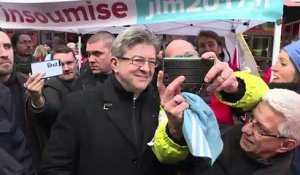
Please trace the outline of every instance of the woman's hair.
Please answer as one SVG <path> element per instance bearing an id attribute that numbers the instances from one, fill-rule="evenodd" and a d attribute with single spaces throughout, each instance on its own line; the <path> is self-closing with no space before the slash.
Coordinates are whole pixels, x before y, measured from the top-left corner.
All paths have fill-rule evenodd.
<path id="1" fill-rule="evenodd" d="M 47 52 L 46 48 L 42 45 L 38 45 L 35 50 L 33 56 L 36 58 L 45 58 L 47 54 Z"/>
<path id="2" fill-rule="evenodd" d="M 284 117 L 285 121 L 278 126 L 278 130 L 280 134 L 281 135 L 286 137 L 295 139 L 297 143 L 298 146 L 300 142 L 300 136 L 299 132 L 300 128 L 300 94 L 297 93 L 293 91 L 285 89 L 272 89 L 266 93 L 262 98 L 262 102 L 264 102 L 270 106 L 273 110 L 279 113 Z"/>

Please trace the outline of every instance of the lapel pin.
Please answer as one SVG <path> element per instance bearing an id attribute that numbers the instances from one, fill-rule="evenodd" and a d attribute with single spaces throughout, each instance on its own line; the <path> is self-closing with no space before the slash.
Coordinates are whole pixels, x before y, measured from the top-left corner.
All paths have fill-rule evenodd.
<path id="1" fill-rule="evenodd" d="M 111 103 L 105 103 L 103 106 L 104 111 L 105 110 L 107 110 L 113 105 Z"/>

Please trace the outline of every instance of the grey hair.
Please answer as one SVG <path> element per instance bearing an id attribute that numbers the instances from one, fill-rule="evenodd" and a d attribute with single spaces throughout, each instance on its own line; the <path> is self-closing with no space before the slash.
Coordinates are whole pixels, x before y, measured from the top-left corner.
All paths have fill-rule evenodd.
<path id="1" fill-rule="evenodd" d="M 146 29 L 139 28 L 135 27 L 130 27 L 118 35 L 116 39 L 113 43 L 112 48 L 112 55 L 118 58 L 119 57 L 123 57 L 127 50 L 139 44 L 148 44 L 153 45 L 156 51 L 156 55 L 158 54 L 160 47 L 160 39 L 153 33 Z"/>
<path id="2" fill-rule="evenodd" d="M 297 93 L 293 91 L 285 89 L 271 89 L 262 97 L 262 101 L 266 103 L 272 108 L 276 111 L 280 113 L 285 119 L 285 121 L 278 126 L 278 130 L 280 134 L 281 135 L 286 137 L 295 139 L 298 146 L 300 143 L 300 133 L 299 135 L 300 129 L 300 94 Z"/>

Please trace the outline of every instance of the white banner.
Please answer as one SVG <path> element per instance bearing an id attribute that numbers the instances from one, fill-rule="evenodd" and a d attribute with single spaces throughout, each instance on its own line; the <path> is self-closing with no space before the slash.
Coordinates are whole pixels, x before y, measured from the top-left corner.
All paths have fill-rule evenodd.
<path id="1" fill-rule="evenodd" d="M 0 0 L 0 2 L 9 3 L 41 3 L 41 1 L 42 0 Z M 81 1 L 79 0 L 43 0 L 42 2 L 45 3 L 49 2 L 52 3 L 62 2 L 75 1 Z"/>
<path id="2" fill-rule="evenodd" d="M 235 30 L 237 32 L 242 32 L 253 26 L 261 23 L 261 21 L 275 21 L 281 18 L 283 7 L 283 0 L 223 0 L 127 0 L 109 0 L 92 0 L 88 1 L 84 0 L 69 2 L 52 2 L 60 0 L 46 0 L 52 3 L 37 3 L 37 0 L 19 0 L 23 3 L 14 3 L 17 1 L 7 2 L 0 1 L 0 27 L 10 29 L 52 30 L 79 33 L 92 33 L 101 30 L 106 30 L 114 33 L 118 33 L 130 25 L 139 25 L 161 34 L 181 34 L 194 35 L 202 28 L 211 29 L 218 32 Z"/>
<path id="3" fill-rule="evenodd" d="M 109 1 L 84 1 L 68 2 L 50 3 L 28 4 L 1 3 L 0 12 L 0 26 L 4 28 L 13 29 L 25 29 L 48 30 L 66 31 L 78 33 L 85 33 L 98 30 L 102 28 L 117 26 L 136 24 L 136 12 L 135 1 L 124 2 L 116 0 L 111 0 Z"/>

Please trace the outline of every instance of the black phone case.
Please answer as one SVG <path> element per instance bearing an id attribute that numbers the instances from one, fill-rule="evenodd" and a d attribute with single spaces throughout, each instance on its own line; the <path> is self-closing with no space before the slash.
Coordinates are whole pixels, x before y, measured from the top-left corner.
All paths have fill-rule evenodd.
<path id="1" fill-rule="evenodd" d="M 210 70 L 214 63 L 214 61 L 205 59 L 196 58 L 190 59 L 192 58 L 179 58 L 181 59 L 176 58 L 172 59 L 173 58 L 168 58 L 163 60 L 164 82 L 165 86 L 171 83 L 174 79 L 181 75 L 185 76 L 185 81 L 182 88 L 182 91 L 193 92 L 198 90 L 203 87 L 204 79 L 205 76 L 209 70 Z"/>

